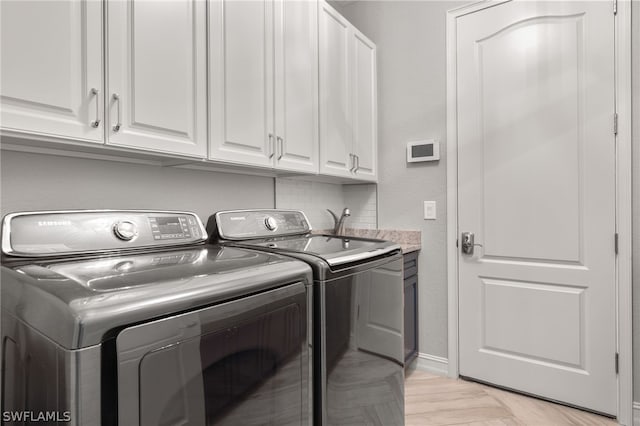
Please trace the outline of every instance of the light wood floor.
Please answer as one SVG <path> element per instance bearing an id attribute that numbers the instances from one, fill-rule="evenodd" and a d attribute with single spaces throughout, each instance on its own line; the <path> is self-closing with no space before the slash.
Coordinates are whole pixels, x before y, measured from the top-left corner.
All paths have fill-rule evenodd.
<path id="1" fill-rule="evenodd" d="M 420 370 L 406 371 L 405 390 L 405 420 L 407 426 L 448 425 L 497 426 L 517 426 L 521 425 L 540 426 L 561 426 L 565 425 L 594 426 L 617 425 L 614 420 L 579 410 L 498 389 L 472 382 L 441 377 Z"/>

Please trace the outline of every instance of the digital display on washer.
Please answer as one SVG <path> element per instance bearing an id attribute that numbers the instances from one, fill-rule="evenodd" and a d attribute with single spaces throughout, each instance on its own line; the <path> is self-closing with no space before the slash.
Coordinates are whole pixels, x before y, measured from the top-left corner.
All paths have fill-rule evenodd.
<path id="1" fill-rule="evenodd" d="M 183 216 L 163 216 L 161 217 L 150 217 L 149 219 L 153 236 L 155 240 L 180 239 L 191 238 L 190 228 L 187 221 L 187 218 Z"/>
<path id="2" fill-rule="evenodd" d="M 173 234 L 182 233 L 182 227 L 178 217 L 160 217 L 155 219 L 158 226 L 159 230 L 161 234 Z"/>

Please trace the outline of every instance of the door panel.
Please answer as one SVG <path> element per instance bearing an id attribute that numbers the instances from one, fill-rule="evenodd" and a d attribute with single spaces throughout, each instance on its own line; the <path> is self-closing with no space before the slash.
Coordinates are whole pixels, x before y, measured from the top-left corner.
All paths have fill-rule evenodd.
<path id="1" fill-rule="evenodd" d="M 584 289 L 561 285 L 556 283 L 551 284 L 491 279 L 481 279 L 482 299 L 481 315 L 483 326 L 483 348 L 488 351 L 571 366 L 584 369 L 584 345 L 581 331 L 584 327 Z M 544 305 L 544 311 L 537 308 Z"/>
<path id="2" fill-rule="evenodd" d="M 481 137 L 484 143 L 483 151 L 485 202 L 484 206 L 485 256 L 549 260 L 563 262 L 580 262 L 582 247 L 582 215 L 580 211 L 583 167 L 580 142 L 584 135 L 584 65 L 580 55 L 585 46 L 583 36 L 584 15 L 531 18 L 512 25 L 477 42 L 478 69 Z M 505 63 L 505 52 L 510 52 L 510 60 Z M 536 48 L 543 55 L 533 54 Z"/>
<path id="3" fill-rule="evenodd" d="M 352 166 L 350 159 L 353 145 L 353 130 L 351 126 L 351 88 L 349 59 L 350 55 L 351 37 L 350 24 L 330 6 L 325 2 L 321 0 L 319 10 L 320 66 L 320 170 L 322 174 L 342 176 L 351 176 L 350 170 Z"/>
<path id="4" fill-rule="evenodd" d="M 353 99 L 354 129 L 354 152 L 357 156 L 357 166 L 355 172 L 357 177 L 375 180 L 377 175 L 377 125 L 376 48 L 374 44 L 358 31 L 354 31 L 353 39 L 354 45 L 354 80 L 352 84 L 354 88 Z"/>
<path id="5" fill-rule="evenodd" d="M 211 147 L 210 158 L 255 165 L 272 166 L 275 140 L 273 118 L 273 47 L 271 35 L 273 31 L 273 1 L 213 1 L 209 3 L 210 23 L 210 100 L 211 112 L 210 121 Z"/>
<path id="6" fill-rule="evenodd" d="M 102 8 L 100 3 L 92 1 L 3 1 L 0 28 L 2 58 L 0 72 L 1 123 L 5 129 L 99 142 L 103 141 L 102 110 L 103 89 L 102 84 Z M 99 119 L 98 127 L 91 125 Z"/>
<path id="7" fill-rule="evenodd" d="M 459 205 L 459 231 L 475 233 L 475 254 L 459 257 L 460 371 L 462 375 L 609 414 L 616 414 L 615 337 L 615 255 L 613 246 L 615 229 L 615 144 L 612 126 L 614 99 L 613 16 L 606 2 L 538 2 L 514 1 L 491 7 L 457 18 Z"/>
<path id="8" fill-rule="evenodd" d="M 107 101 L 108 113 L 108 143 L 151 150 L 199 156 L 205 156 L 207 147 L 206 134 L 206 28 L 205 5 L 202 0 L 153 2 L 141 1 L 108 3 L 109 26 L 108 31 L 108 75 L 109 97 Z"/>
<path id="9" fill-rule="evenodd" d="M 404 353 L 405 369 L 418 354 L 418 289 L 417 274 L 404 280 Z"/>
<path id="10" fill-rule="evenodd" d="M 317 3 L 313 1 L 276 1 L 275 27 L 276 125 L 276 136 L 282 139 L 275 141 L 280 145 L 277 149 L 277 159 L 276 166 L 280 169 L 318 173 L 318 56 Z"/>

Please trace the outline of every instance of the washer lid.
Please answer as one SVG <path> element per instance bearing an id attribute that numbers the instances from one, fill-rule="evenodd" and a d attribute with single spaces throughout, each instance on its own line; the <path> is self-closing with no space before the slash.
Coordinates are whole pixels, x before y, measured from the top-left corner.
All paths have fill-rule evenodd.
<path id="1" fill-rule="evenodd" d="M 323 260 L 332 267 L 364 261 L 396 251 L 400 251 L 400 246 L 396 243 L 380 240 L 350 237 L 310 234 L 311 228 L 308 220 L 303 212 L 294 210 L 261 209 L 252 210 L 221 211 L 210 217 L 207 226 L 207 230 L 215 242 L 232 241 L 248 246 L 287 253 L 302 253 L 315 256 Z"/>
<path id="2" fill-rule="evenodd" d="M 2 307 L 3 311 L 27 323 L 62 346 L 71 349 L 97 344 L 114 334 L 121 327 L 224 301 L 295 282 L 311 283 L 311 270 L 305 263 L 289 258 L 259 251 L 217 246 L 199 246 L 186 249 L 139 254 L 99 257 L 85 260 L 17 262 L 12 266 L 2 266 Z"/>
<path id="3" fill-rule="evenodd" d="M 394 243 L 382 240 L 335 236 L 323 235 L 312 235 L 308 235 L 279 239 L 269 239 L 251 243 L 257 247 L 261 247 L 273 249 L 274 251 L 310 254 L 323 259 L 332 267 L 357 262 L 361 262 L 396 251 L 400 250 L 400 246 Z"/>

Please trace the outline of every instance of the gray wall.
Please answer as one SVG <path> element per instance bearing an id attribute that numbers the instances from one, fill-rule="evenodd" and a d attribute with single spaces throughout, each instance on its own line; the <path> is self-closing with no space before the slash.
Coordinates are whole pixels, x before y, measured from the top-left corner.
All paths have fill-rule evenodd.
<path id="1" fill-rule="evenodd" d="M 346 4 L 331 2 L 354 25 L 378 45 L 378 112 L 380 168 L 378 190 L 378 227 L 385 228 L 416 229 L 422 231 L 422 249 L 419 260 L 420 352 L 443 357 L 447 357 L 446 195 L 446 11 L 463 3 L 426 1 L 359 1 Z M 436 138 L 441 140 L 440 162 L 406 164 L 406 141 Z M 437 220 L 424 221 L 423 216 L 423 204 L 424 200 L 435 200 L 437 204 Z"/>
<path id="2" fill-rule="evenodd" d="M 12 211 L 70 209 L 100 209 L 104 208 L 181 210 L 194 211 L 205 223 L 211 213 L 221 209 L 274 207 L 274 178 L 229 174 L 125 163 L 6 151 L 2 151 L 0 161 L 1 183 L 0 187 L 2 215 Z"/>

